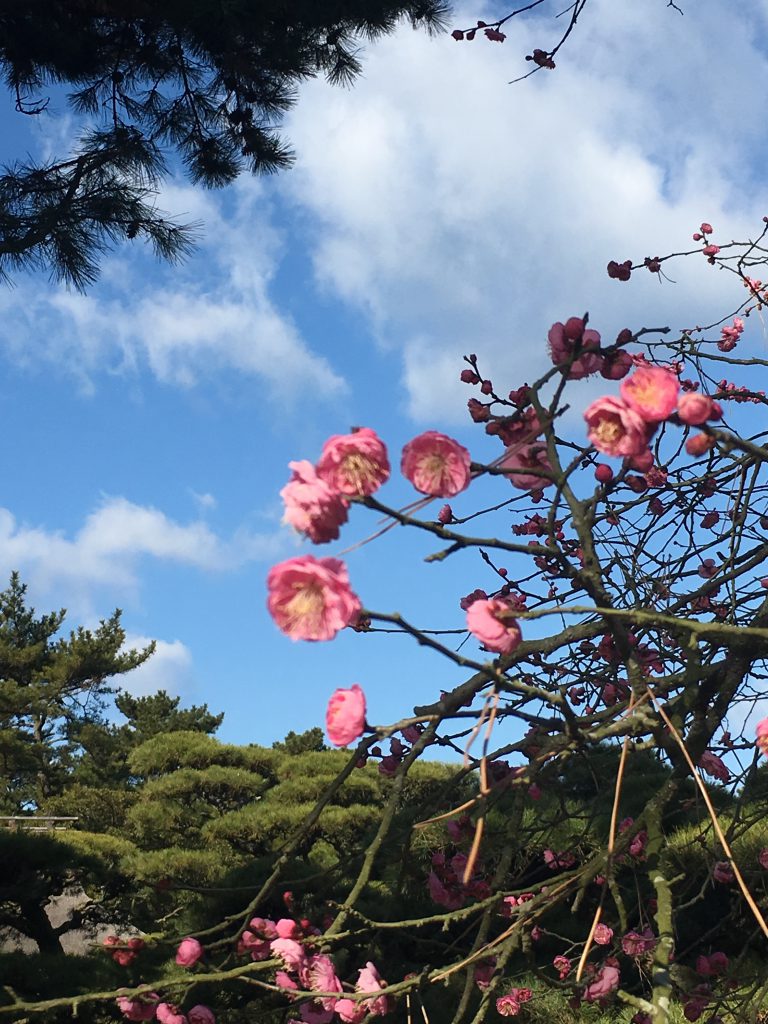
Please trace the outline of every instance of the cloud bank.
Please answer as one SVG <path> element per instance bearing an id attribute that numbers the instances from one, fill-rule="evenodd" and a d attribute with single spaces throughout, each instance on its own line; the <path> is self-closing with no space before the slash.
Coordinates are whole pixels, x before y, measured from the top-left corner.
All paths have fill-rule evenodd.
<path id="1" fill-rule="evenodd" d="M 550 18 L 514 18 L 504 45 L 427 37 L 404 29 L 369 50 L 363 78 L 349 91 L 333 90 L 320 81 L 307 85 L 291 118 L 290 133 L 299 155 L 298 168 L 281 182 L 295 207 L 311 214 L 313 259 L 318 285 L 366 313 L 380 342 L 399 354 L 408 413 L 419 421 L 462 414 L 467 392 L 456 383 L 463 353 L 481 353 L 487 372 L 515 386 L 544 368 L 546 330 L 553 321 L 590 310 L 594 326 L 611 339 L 623 326 L 687 326 L 723 315 L 741 299 L 731 275 L 716 273 L 699 256 L 671 267 L 672 286 L 644 272 L 625 285 L 607 279 L 606 262 L 690 248 L 692 232 L 704 218 L 730 237 L 756 234 L 764 211 L 750 181 L 760 174 L 765 154 L 759 122 L 747 97 L 761 95 L 768 82 L 768 66 L 753 13 L 734 9 L 725 17 L 717 0 L 699 0 L 684 18 L 663 3 L 634 5 L 595 0 L 558 58 L 558 67 L 511 86 L 505 83 L 530 69 L 523 55 L 555 43 L 561 25 Z M 458 7 L 453 23 L 464 26 L 489 15 L 489 5 Z"/>
<path id="2" fill-rule="evenodd" d="M 60 531 L 18 522 L 10 510 L 0 507 L 0 575 L 7 578 L 12 570 L 18 569 L 34 594 L 67 595 L 66 605 L 76 612 L 90 607 L 90 596 L 96 591 L 108 592 L 111 600 L 122 600 L 137 594 L 142 564 L 148 559 L 209 572 L 231 571 L 251 562 L 273 558 L 283 542 L 277 534 L 255 534 L 243 529 L 226 539 L 219 536 L 201 519 L 181 524 L 156 508 L 135 504 L 122 497 L 109 497 L 87 516 L 81 527 L 71 537 Z"/>

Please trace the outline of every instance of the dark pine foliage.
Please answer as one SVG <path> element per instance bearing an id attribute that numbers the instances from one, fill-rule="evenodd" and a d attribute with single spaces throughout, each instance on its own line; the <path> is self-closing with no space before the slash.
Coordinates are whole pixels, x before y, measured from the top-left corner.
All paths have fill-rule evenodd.
<path id="1" fill-rule="evenodd" d="M 401 18 L 430 31 L 442 28 L 448 5 L 441 0 L 241 0 L 0 0 L 0 68 L 20 114 L 44 118 L 52 89 L 66 88 L 70 107 L 80 126 L 72 154 L 41 164 L 19 161 L 0 173 L 0 277 L 20 268 L 42 269 L 82 290 L 98 277 L 100 255 L 120 240 L 142 238 L 150 243 L 159 257 L 173 261 L 186 255 L 194 241 L 195 225 L 177 223 L 156 208 L 158 186 L 167 171 L 169 154 L 178 154 L 191 181 L 210 187 L 224 186 L 245 169 L 261 174 L 288 167 L 293 155 L 280 133 L 281 117 L 295 100 L 298 83 L 322 73 L 333 84 L 348 85 L 361 70 L 358 43 L 391 32 Z"/>

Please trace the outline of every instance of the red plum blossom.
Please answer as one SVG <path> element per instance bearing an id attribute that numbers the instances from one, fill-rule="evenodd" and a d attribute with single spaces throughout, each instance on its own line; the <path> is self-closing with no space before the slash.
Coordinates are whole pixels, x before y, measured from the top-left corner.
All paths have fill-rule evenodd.
<path id="1" fill-rule="evenodd" d="M 372 429 L 363 427 L 346 435 L 334 435 L 325 442 L 317 467 L 317 474 L 335 491 L 343 495 L 359 497 L 371 495 L 390 478 L 390 466 L 385 445 Z"/>
<path id="2" fill-rule="evenodd" d="M 488 988 L 495 972 L 496 968 L 496 957 L 491 957 L 478 963 L 475 968 L 474 975 L 474 980 L 479 989 L 483 991 Z"/>
<path id="3" fill-rule="evenodd" d="M 625 377 L 634 364 L 631 355 L 624 350 L 620 350 L 612 355 L 606 355 L 600 368 L 601 376 L 606 379 L 613 380 L 619 380 Z"/>
<path id="4" fill-rule="evenodd" d="M 351 589 L 345 564 L 338 559 L 330 558 L 317 559 L 312 556 L 303 556 L 286 560 L 270 569 L 267 579 L 269 612 L 279 628 L 293 640 L 330 640 L 344 627 L 356 622 L 361 610 L 360 601 Z"/>
<path id="5" fill-rule="evenodd" d="M 427 431 L 413 439 L 404 446 L 401 461 L 401 469 L 403 474 L 420 493 L 436 497 L 451 497 L 466 489 L 470 482 L 470 455 L 466 448 L 454 440 L 436 431 Z"/>
<path id="6" fill-rule="evenodd" d="M 727 955 L 721 951 L 716 951 L 709 956 L 701 955 L 696 959 L 696 969 L 697 973 L 704 977 L 716 976 L 724 973 L 728 970 L 729 962 Z"/>
<path id="7" fill-rule="evenodd" d="M 717 861 L 713 869 L 713 879 L 720 884 L 730 884 L 736 879 L 732 867 L 728 861 Z"/>
<path id="8" fill-rule="evenodd" d="M 565 324 L 558 322 L 554 323 L 548 333 L 548 339 L 551 358 L 554 364 L 566 363 L 572 356 L 576 350 L 577 345 L 580 345 L 578 358 L 574 360 L 567 374 L 568 379 L 580 379 L 596 372 L 601 368 L 602 358 L 599 352 L 601 338 L 599 333 L 590 329 L 585 330 L 584 319 L 577 317 L 570 317 Z"/>
<path id="9" fill-rule="evenodd" d="M 207 1006 L 203 1004 L 199 1004 L 192 1007 L 186 1014 L 189 1024 L 216 1024 L 216 1019 L 212 1010 Z"/>
<path id="10" fill-rule="evenodd" d="M 361 736 L 364 730 L 366 713 L 366 702 L 364 692 L 358 684 L 354 684 L 350 689 L 337 689 L 330 698 L 326 712 L 326 731 L 332 743 L 336 746 L 343 747 L 353 742 Z"/>
<path id="11" fill-rule="evenodd" d="M 720 757 L 709 751 L 704 751 L 699 760 L 698 765 L 705 773 L 725 783 L 730 782 L 730 773 L 727 767 Z"/>

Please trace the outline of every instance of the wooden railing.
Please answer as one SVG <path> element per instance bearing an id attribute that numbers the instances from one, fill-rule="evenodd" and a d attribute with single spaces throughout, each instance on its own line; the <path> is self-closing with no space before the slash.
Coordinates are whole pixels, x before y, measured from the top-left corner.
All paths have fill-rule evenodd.
<path id="1" fill-rule="evenodd" d="M 0 816 L 0 826 L 11 831 L 28 831 L 39 832 L 55 830 L 65 830 L 73 823 L 77 821 L 79 817 L 24 815 L 26 816 Z"/>

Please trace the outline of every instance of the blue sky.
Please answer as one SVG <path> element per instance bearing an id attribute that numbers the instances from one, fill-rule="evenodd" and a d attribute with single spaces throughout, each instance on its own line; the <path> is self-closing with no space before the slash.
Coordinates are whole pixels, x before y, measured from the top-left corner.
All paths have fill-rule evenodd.
<path id="1" fill-rule="evenodd" d="M 552 71 L 510 87 L 533 47 L 553 45 L 559 25 L 546 16 L 513 20 L 504 45 L 429 37 L 406 28 L 368 49 L 363 76 L 351 91 L 310 82 L 285 127 L 299 157 L 294 170 L 269 179 L 242 179 L 224 192 L 201 192 L 178 177 L 159 198 L 164 209 L 205 223 L 199 249 L 181 268 L 162 267 L 138 247 L 122 247 L 105 260 L 101 281 L 83 297 L 36 276 L 17 275 L 14 287 L 0 290 L 4 489 L 0 499 L 0 573 L 19 568 L 37 608 L 68 607 L 71 625 L 92 624 L 119 605 L 132 640 L 157 639 L 159 654 L 125 683 L 137 693 L 163 687 L 227 715 L 219 735 L 229 741 L 266 743 L 322 722 L 327 697 L 336 686 L 364 685 L 373 722 L 393 720 L 461 679 L 455 670 L 401 638 L 342 635 L 329 645 L 292 644 L 277 631 L 266 614 L 264 577 L 271 563 L 309 548 L 281 525 L 280 492 L 290 459 L 316 458 L 326 436 L 366 424 L 382 434 L 397 465 L 401 444 L 427 427 L 453 433 L 482 461 L 498 451 L 466 415 L 467 389 L 458 383 L 462 354 L 474 350 L 502 391 L 530 379 L 546 365 L 545 337 L 550 323 L 590 309 L 592 324 L 610 338 L 623 326 L 684 326 L 718 319 L 742 300 L 731 278 L 694 259 L 670 268 L 674 286 L 640 274 L 624 287 L 606 278 L 606 262 L 688 248 L 691 233 L 704 218 L 715 224 L 716 240 L 748 237 L 768 209 L 761 104 L 768 82 L 765 48 L 768 2 L 724 10 L 719 0 L 686 2 L 684 18 L 658 0 L 637 5 L 595 0 Z M 462 625 L 459 597 L 491 580 L 470 555 L 442 566 L 420 564 L 430 544 L 397 530 L 348 557 L 353 584 L 365 604 L 436 628 Z M 65 151 L 75 129 L 59 100 L 50 116 L 22 120 L 5 95 L 0 102 L 0 159 Z M 339 545 L 316 553 L 331 554 L 374 530 L 374 520 L 356 509 Z M 453 23 L 463 27 L 492 13 L 492 5 L 460 4 Z M 587 381 L 573 389 L 573 425 L 600 385 Z M 397 474 L 381 498 L 398 506 L 414 496 Z M 759 321 L 753 320 L 743 350 L 766 348 Z M 472 489 L 456 509 L 473 507 Z"/>

